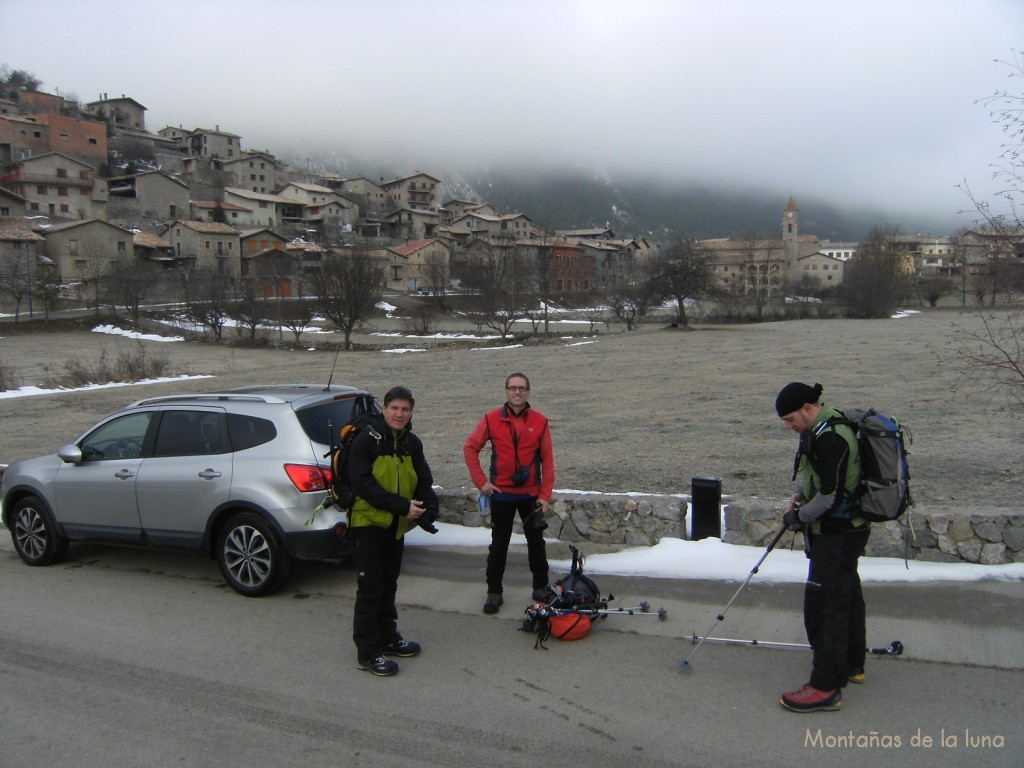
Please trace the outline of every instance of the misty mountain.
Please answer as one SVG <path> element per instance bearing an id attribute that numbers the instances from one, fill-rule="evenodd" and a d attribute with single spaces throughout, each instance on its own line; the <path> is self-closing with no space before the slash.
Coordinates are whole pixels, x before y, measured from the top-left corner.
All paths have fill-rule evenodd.
<path id="1" fill-rule="evenodd" d="M 489 169 L 461 174 L 453 173 L 445 179 L 454 196 L 485 201 L 504 212 L 523 212 L 539 224 L 556 229 L 579 229 L 610 226 L 619 238 L 642 235 L 662 241 L 671 231 L 681 231 L 698 238 L 737 237 L 753 234 L 774 238 L 780 234 L 783 211 L 791 193 L 800 210 L 800 232 L 836 242 L 862 240 L 873 227 L 888 225 L 907 232 L 947 235 L 957 226 L 953 220 L 943 221 L 937 216 L 913 216 L 868 209 L 844 210 L 832 203 L 793 192 L 721 188 L 699 183 L 672 183 L 652 178 L 629 177 L 613 178 L 607 175 L 574 169 L 524 171 L 501 169 Z"/>
<path id="2" fill-rule="evenodd" d="M 462 168 L 424 163 L 401 167 L 393 159 L 341 157 L 332 154 L 315 156 L 308 153 L 302 161 L 293 161 L 293 167 L 305 167 L 348 177 L 359 176 L 382 181 L 420 170 L 442 179 L 441 202 L 454 198 L 487 202 L 503 213 L 523 212 L 539 225 L 559 230 L 610 227 L 618 237 L 644 236 L 663 242 L 673 230 L 699 238 L 759 236 L 775 237 L 780 234 L 783 209 L 792 194 L 800 212 L 800 233 L 835 242 L 860 241 L 876 226 L 890 226 L 904 233 L 949 234 L 962 224 L 955 217 L 868 209 L 845 209 L 831 201 L 800 195 L 799 190 L 736 189 L 695 181 L 670 182 L 656 177 L 611 174 L 574 167 L 499 167 Z"/>

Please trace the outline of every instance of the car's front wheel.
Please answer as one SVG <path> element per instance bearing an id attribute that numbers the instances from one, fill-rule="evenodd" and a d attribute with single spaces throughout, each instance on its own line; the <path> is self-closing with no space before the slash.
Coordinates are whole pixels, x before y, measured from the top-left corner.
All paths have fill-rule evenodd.
<path id="1" fill-rule="evenodd" d="M 218 540 L 217 558 L 222 574 L 230 586 L 238 592 L 247 596 L 264 596 L 273 593 L 284 583 L 290 569 L 290 559 L 272 527 L 259 515 L 247 512 L 237 514 L 230 518 L 222 530 Z"/>
<path id="2" fill-rule="evenodd" d="M 30 495 L 18 501 L 12 509 L 12 522 L 11 529 L 13 544 L 18 555 L 25 563 L 35 566 L 44 566 L 57 562 L 65 556 L 69 542 L 60 531 L 53 515 L 47 506 L 38 496 Z"/>

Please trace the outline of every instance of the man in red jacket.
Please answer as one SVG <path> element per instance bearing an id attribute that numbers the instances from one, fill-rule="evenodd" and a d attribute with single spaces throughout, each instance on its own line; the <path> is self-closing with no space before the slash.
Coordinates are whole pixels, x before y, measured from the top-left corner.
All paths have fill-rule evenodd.
<path id="1" fill-rule="evenodd" d="M 487 596 L 483 612 L 495 614 L 503 603 L 502 582 L 515 515 L 520 514 L 527 542 L 529 566 L 532 574 L 533 600 L 540 600 L 548 583 L 548 565 L 543 532 L 547 525 L 544 518 L 551 501 L 555 476 L 552 443 L 547 418 L 529 405 L 530 383 L 523 373 L 513 373 L 507 379 L 505 385 L 506 404 L 482 417 L 464 445 L 464 457 L 474 483 L 490 501 L 492 540 L 489 549 L 486 568 Z M 487 441 L 491 443 L 490 471 L 485 474 L 480 461 L 480 453 Z"/>

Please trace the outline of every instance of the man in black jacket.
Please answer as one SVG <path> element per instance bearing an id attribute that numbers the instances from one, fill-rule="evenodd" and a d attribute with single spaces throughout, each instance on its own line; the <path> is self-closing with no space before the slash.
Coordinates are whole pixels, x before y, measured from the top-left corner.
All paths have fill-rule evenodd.
<path id="1" fill-rule="evenodd" d="M 857 439 L 851 426 L 833 409 L 819 402 L 823 386 L 792 382 L 781 390 L 776 400 L 776 411 L 788 429 L 800 433 L 800 445 L 794 467 L 794 481 L 800 475 L 800 485 L 791 497 L 783 521 L 788 527 L 803 530 L 808 543 L 809 571 L 804 593 L 804 624 L 813 655 L 810 681 L 802 687 L 782 695 L 780 704 L 791 711 L 804 712 L 838 710 L 842 704 L 842 688 L 849 682 L 861 683 L 864 679 L 866 609 L 858 573 L 858 559 L 864 552 L 870 533 L 870 525 L 860 514 L 857 493 L 861 477 L 861 462 Z"/>
<path id="2" fill-rule="evenodd" d="M 348 464 L 349 481 L 356 498 L 349 515 L 353 557 L 357 573 L 357 592 L 354 614 L 353 639 L 357 648 L 357 667 L 379 676 L 389 676 L 398 673 L 398 664 L 388 656 L 411 657 L 420 653 L 420 644 L 403 639 L 397 628 L 396 593 L 404 549 L 404 536 L 411 524 L 417 524 L 434 534 L 433 522 L 438 515 L 438 499 L 432 487 L 432 473 L 425 459 L 422 442 L 411 431 L 411 418 L 415 401 L 409 389 L 395 386 L 385 394 L 383 413 L 355 437 L 351 446 Z"/>

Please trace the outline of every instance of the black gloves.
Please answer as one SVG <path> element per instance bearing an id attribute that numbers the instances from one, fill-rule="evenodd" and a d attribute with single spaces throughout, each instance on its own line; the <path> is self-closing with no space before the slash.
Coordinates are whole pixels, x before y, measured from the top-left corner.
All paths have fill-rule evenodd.
<path id="1" fill-rule="evenodd" d="M 439 530 L 433 523 L 439 518 L 439 510 L 434 507 L 427 507 L 422 515 L 416 520 L 416 524 L 431 534 L 436 534 Z"/>
<path id="2" fill-rule="evenodd" d="M 805 527 L 806 524 L 801 521 L 799 517 L 799 506 L 796 506 L 785 513 L 783 519 L 783 523 L 788 530 L 799 530 Z"/>

